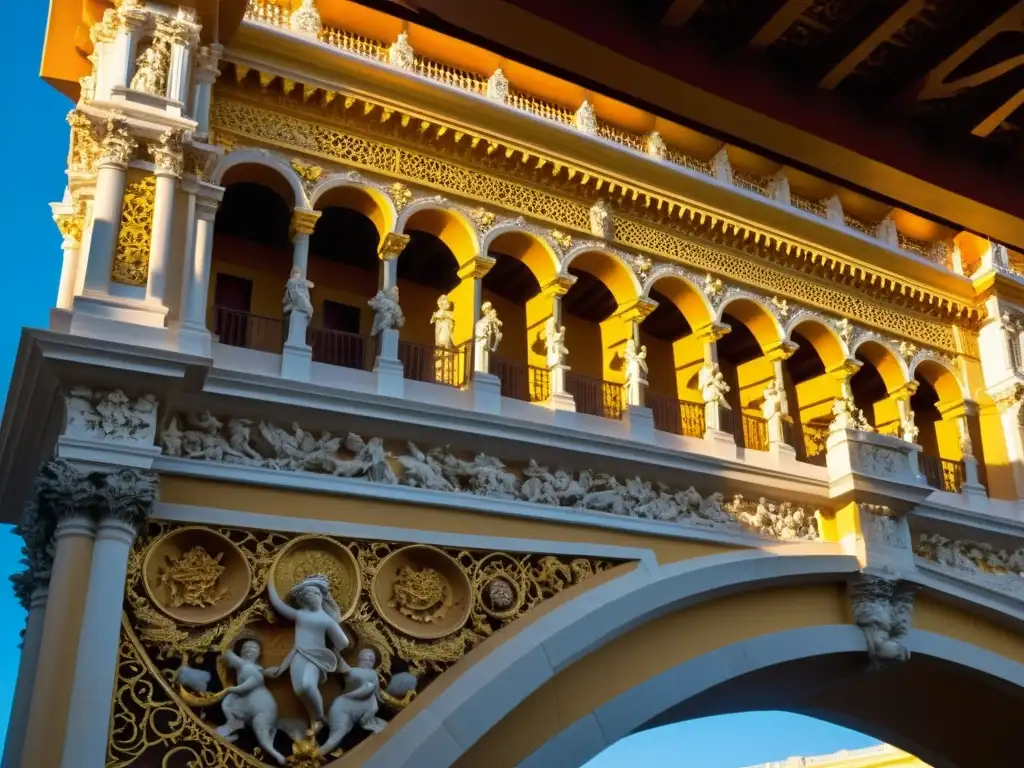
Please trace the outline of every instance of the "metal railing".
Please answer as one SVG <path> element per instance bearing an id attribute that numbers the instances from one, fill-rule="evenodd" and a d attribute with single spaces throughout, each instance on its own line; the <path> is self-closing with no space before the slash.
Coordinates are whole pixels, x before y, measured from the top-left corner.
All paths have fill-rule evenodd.
<path id="1" fill-rule="evenodd" d="M 374 339 L 351 333 L 321 328 L 307 328 L 307 342 L 312 348 L 312 360 L 316 362 L 368 371 L 372 369 L 375 352 Z"/>
<path id="2" fill-rule="evenodd" d="M 611 419 L 620 419 L 623 407 L 623 388 L 621 384 L 588 377 L 569 372 L 566 377 L 566 388 L 573 397 L 575 402 L 576 412 L 599 416 Z"/>
<path id="3" fill-rule="evenodd" d="M 702 404 L 683 401 L 648 391 L 646 401 L 652 412 L 655 429 L 662 431 L 680 435 L 702 438 L 705 431 L 705 406 Z"/>
<path id="4" fill-rule="evenodd" d="M 767 422 L 764 418 L 750 414 L 741 413 L 742 437 L 742 447 L 752 450 L 763 451 L 767 451 L 769 446 Z"/>
<path id="5" fill-rule="evenodd" d="M 468 380 L 471 368 L 470 343 L 448 349 L 402 340 L 398 342 L 398 356 L 403 365 L 404 377 L 411 380 L 442 384 L 458 388 L 464 387 Z"/>
<path id="6" fill-rule="evenodd" d="M 548 399 L 551 391 L 550 384 L 550 371 L 546 368 L 529 365 L 523 362 L 492 356 L 490 360 L 490 372 L 498 377 L 501 383 L 501 396 L 526 402 L 541 402 Z"/>
<path id="7" fill-rule="evenodd" d="M 925 477 L 928 485 L 939 490 L 955 493 L 960 492 L 964 479 L 964 466 L 962 461 L 946 459 L 921 453 L 919 457 L 919 466 L 922 473 Z"/>
<path id="8" fill-rule="evenodd" d="M 265 317 L 246 312 L 215 306 L 212 310 L 211 331 L 217 335 L 219 342 L 227 345 L 281 354 L 285 338 L 285 324 L 283 319 Z"/>

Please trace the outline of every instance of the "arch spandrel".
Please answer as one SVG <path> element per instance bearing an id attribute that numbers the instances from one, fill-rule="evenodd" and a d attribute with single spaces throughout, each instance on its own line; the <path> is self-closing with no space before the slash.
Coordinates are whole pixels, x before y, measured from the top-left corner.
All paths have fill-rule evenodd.
<path id="1" fill-rule="evenodd" d="M 747 296 L 734 296 L 726 299 L 719 308 L 716 321 L 728 324 L 723 318 L 727 313 L 742 323 L 751 331 L 763 352 L 767 353 L 785 339 L 786 335 L 775 314 L 758 301 Z"/>
<path id="2" fill-rule="evenodd" d="M 559 259 L 557 254 L 549 243 L 534 233 L 524 230 L 514 223 L 497 226 L 488 231 L 482 243 L 482 253 L 488 254 L 492 249 L 497 252 L 517 259 L 527 267 L 541 286 L 549 284 L 559 271 Z"/>
<path id="3" fill-rule="evenodd" d="M 651 290 L 655 289 L 669 300 L 676 306 L 693 329 L 705 328 L 712 323 L 715 317 L 714 310 L 702 290 L 688 278 L 669 268 L 665 269 L 654 269 L 644 287 L 643 297 L 649 298 Z"/>
<path id="4" fill-rule="evenodd" d="M 346 208 L 359 212 L 371 220 L 381 238 L 395 230 L 398 215 L 393 202 L 390 197 L 374 187 L 352 180 L 343 175 L 332 175 L 320 182 L 309 195 L 311 207 L 318 210 L 334 206 Z"/>
<path id="5" fill-rule="evenodd" d="M 218 162 L 210 176 L 213 183 L 223 186 L 241 182 L 248 182 L 260 184 L 274 190 L 292 208 L 307 208 L 307 201 L 301 180 L 293 168 L 278 157 L 262 150 L 252 149 L 242 149 L 231 152 Z"/>
<path id="6" fill-rule="evenodd" d="M 463 214 L 431 199 L 426 199 L 412 203 L 399 214 L 395 226 L 395 232 L 406 233 L 410 230 L 424 231 L 440 239 L 455 256 L 461 266 L 480 254 L 480 241 L 475 228 Z"/>
<path id="7" fill-rule="evenodd" d="M 615 254 L 588 245 L 568 253 L 562 261 L 561 273 L 568 275 L 570 266 L 589 273 L 602 282 L 613 295 L 619 307 L 633 306 L 643 294 L 643 289 L 634 272 Z"/>

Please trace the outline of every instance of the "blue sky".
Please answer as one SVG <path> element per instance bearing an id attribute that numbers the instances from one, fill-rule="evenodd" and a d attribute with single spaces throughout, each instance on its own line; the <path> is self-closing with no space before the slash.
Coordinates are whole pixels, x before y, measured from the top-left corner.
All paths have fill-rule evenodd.
<path id="1" fill-rule="evenodd" d="M 68 133 L 64 117 L 73 104 L 39 79 L 38 74 L 47 3 L 15 3 L 7 9 L 7 28 L 18 31 L 8 39 L 8 69 L 6 102 L 10 117 L 0 122 L 0 146 L 4 147 L 3 166 L 6 181 L 0 207 L 0 229 L 6 237 L 5 279 L 0 280 L 0 400 L 5 399 L 22 326 L 46 327 L 48 310 L 54 302 L 60 271 L 60 237 L 51 219 L 48 204 L 62 198 Z M 767 712 L 719 717 L 657 729 L 625 739 L 591 762 L 587 768 L 637 768 L 648 765 L 693 766 L 697 768 L 735 768 L 796 755 L 813 755 L 878 743 L 860 734 L 796 715 Z M 5 733 L 17 670 L 19 634 L 25 615 L 14 599 L 5 578 L 18 567 L 19 541 L 5 525 L 0 528 L 0 686 L 0 733 Z"/>

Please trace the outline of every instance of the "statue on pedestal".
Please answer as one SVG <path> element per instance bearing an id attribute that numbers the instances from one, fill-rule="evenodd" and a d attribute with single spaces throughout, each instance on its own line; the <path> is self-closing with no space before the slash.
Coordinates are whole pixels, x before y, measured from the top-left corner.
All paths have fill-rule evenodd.
<path id="1" fill-rule="evenodd" d="M 647 351 L 646 346 L 642 345 L 638 352 L 636 342 L 632 339 L 628 339 L 624 353 L 625 367 L 625 382 L 627 387 L 632 386 L 642 381 L 646 381 L 649 369 L 646 361 Z"/>
<path id="2" fill-rule="evenodd" d="M 371 330 L 371 335 L 376 336 L 385 330 L 400 329 L 404 324 L 404 315 L 399 304 L 399 293 L 397 285 L 390 288 L 379 290 L 375 296 L 367 302 L 370 307 L 375 313 Z"/>
<path id="3" fill-rule="evenodd" d="M 286 316 L 295 311 L 303 313 L 307 316 L 307 321 L 313 317 L 313 306 L 311 302 L 310 291 L 315 285 L 304 277 L 300 268 L 294 267 L 291 271 L 289 279 L 286 284 L 286 290 L 283 300 L 283 311 Z"/>
<path id="4" fill-rule="evenodd" d="M 453 338 L 455 319 L 451 302 L 447 294 L 442 294 L 437 301 L 437 310 L 433 314 L 430 321 L 435 327 L 435 347 L 441 349 L 451 349 L 453 345 Z"/>
<path id="5" fill-rule="evenodd" d="M 547 366 L 552 367 L 564 364 L 564 361 L 569 352 L 564 342 L 565 336 L 565 327 L 557 325 L 554 316 L 550 316 L 546 322 L 544 340 L 546 352 Z"/>
<path id="6" fill-rule="evenodd" d="M 166 40 L 158 37 L 146 48 L 136 61 L 136 71 L 130 83 L 131 90 L 139 91 L 153 95 L 164 96 L 167 88 L 167 76 L 170 63 L 170 53 Z"/>
<path id="7" fill-rule="evenodd" d="M 484 301 L 481 307 L 481 318 L 476 322 L 475 335 L 479 345 L 482 341 L 488 352 L 495 352 L 503 337 L 502 330 L 502 322 L 498 317 L 497 311 L 489 301 Z"/>
<path id="8" fill-rule="evenodd" d="M 717 363 L 701 368 L 699 376 L 699 385 L 703 402 L 717 404 L 723 401 L 730 389 Z"/>

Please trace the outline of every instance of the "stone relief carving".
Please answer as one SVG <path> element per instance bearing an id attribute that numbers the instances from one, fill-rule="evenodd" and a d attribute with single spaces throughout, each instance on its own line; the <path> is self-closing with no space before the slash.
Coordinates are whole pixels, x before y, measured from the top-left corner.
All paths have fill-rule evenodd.
<path id="1" fill-rule="evenodd" d="M 262 645 L 254 637 L 243 640 L 238 654 L 229 648 L 223 654 L 228 667 L 235 671 L 237 681 L 235 685 L 228 688 L 220 706 L 227 722 L 217 728 L 217 734 L 232 743 L 237 740 L 237 732 L 247 727 L 251 729 L 260 747 L 280 765 L 285 765 L 286 759 L 274 746 L 274 737 L 278 729 L 278 705 L 273 695 L 266 687 L 265 676 L 269 673 L 259 664 L 262 653 Z"/>
<path id="2" fill-rule="evenodd" d="M 168 41 L 163 34 L 159 33 L 136 60 L 136 70 L 130 84 L 130 89 L 154 95 L 161 96 L 166 95 L 168 70 L 170 66 L 170 50 Z"/>
<path id="3" fill-rule="evenodd" d="M 1011 550 L 996 547 L 989 543 L 970 540 L 953 540 L 936 533 L 921 533 L 913 550 L 917 557 L 935 563 L 938 567 L 956 577 L 964 579 L 983 587 L 1007 594 L 1019 599 L 1024 598 L 1024 546 Z"/>
<path id="4" fill-rule="evenodd" d="M 133 401 L 121 390 L 93 390 L 87 387 L 77 386 L 71 389 L 65 397 L 66 413 L 66 424 L 65 435 L 95 440 L 109 440 L 151 445 L 155 442 L 156 432 L 157 404 L 155 395 L 144 395 Z"/>
<path id="5" fill-rule="evenodd" d="M 593 236 L 606 240 L 613 240 L 612 221 L 612 213 L 607 201 L 602 198 L 595 203 L 590 209 L 589 216 L 590 231 Z"/>
<path id="6" fill-rule="evenodd" d="M 848 590 L 854 622 L 861 628 L 867 641 L 869 657 L 873 666 L 905 661 L 909 658 L 910 652 L 903 643 L 911 628 L 913 601 L 917 588 L 908 582 L 869 574 L 862 574 L 848 584 Z"/>
<path id="7" fill-rule="evenodd" d="M 371 335 L 376 336 L 385 330 L 398 330 L 403 326 L 405 321 L 404 314 L 399 304 L 399 290 L 396 285 L 386 289 L 379 290 L 375 296 L 367 302 L 374 313 Z"/>
<path id="8" fill-rule="evenodd" d="M 365 440 L 351 433 L 343 440 L 326 432 L 317 436 L 293 423 L 290 430 L 262 421 L 255 430 L 234 431 L 235 437 L 246 436 L 231 445 L 221 421 L 208 413 L 174 417 L 160 439 L 167 456 L 292 471 L 303 471 L 454 493 L 468 493 L 492 498 L 523 501 L 634 518 L 708 526 L 736 532 L 747 530 L 778 538 L 818 538 L 814 514 L 785 501 L 767 503 L 761 515 L 756 506 L 744 506 L 741 499 L 727 506 L 718 492 L 703 498 L 695 489 L 675 490 L 666 485 L 637 477 L 621 480 L 613 475 L 585 470 L 550 469 L 532 460 L 520 469 L 509 468 L 501 459 L 481 453 L 466 459 L 445 446 L 425 449 L 410 441 L 399 456 L 393 455 L 379 437 Z M 231 426 L 244 420 L 230 418 L 226 432 L 231 434 Z M 204 445 L 215 445 L 217 450 L 204 449 Z"/>
<path id="9" fill-rule="evenodd" d="M 861 444 L 858 454 L 860 471 L 881 476 L 891 476 L 899 474 L 899 463 L 903 458 L 903 454 L 887 447 L 867 444 Z"/>
<path id="10" fill-rule="evenodd" d="M 908 539 L 891 509 L 885 505 L 867 504 L 860 504 L 864 531 L 869 542 L 895 549 L 909 549 Z"/>

